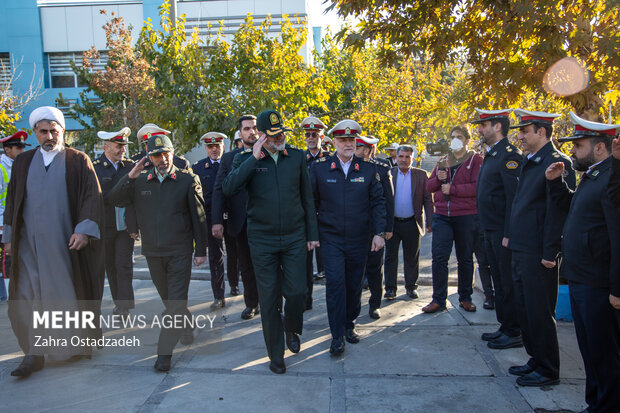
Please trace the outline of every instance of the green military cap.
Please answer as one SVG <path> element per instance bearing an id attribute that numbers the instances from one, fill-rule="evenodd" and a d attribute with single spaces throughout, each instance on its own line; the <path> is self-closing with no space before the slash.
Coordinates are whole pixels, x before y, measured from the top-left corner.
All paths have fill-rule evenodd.
<path id="1" fill-rule="evenodd" d="M 267 110 L 260 113 L 257 118 L 256 124 L 258 131 L 266 133 L 269 136 L 274 136 L 278 135 L 283 132 L 292 130 L 283 125 L 282 116 L 276 111 L 272 110 Z"/>
<path id="2" fill-rule="evenodd" d="M 149 156 L 164 152 L 170 152 L 174 150 L 173 145 L 169 137 L 162 134 L 153 135 L 148 138 L 147 145 L 147 153 Z"/>

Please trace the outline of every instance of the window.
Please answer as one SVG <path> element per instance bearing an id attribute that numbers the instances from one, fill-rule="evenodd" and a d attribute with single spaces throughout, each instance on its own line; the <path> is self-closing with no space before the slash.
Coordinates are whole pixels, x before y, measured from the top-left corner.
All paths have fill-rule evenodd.
<path id="1" fill-rule="evenodd" d="M 11 64 L 10 57 L 9 53 L 0 53 L 0 88 L 4 89 L 10 87 L 11 77 Z"/>
<path id="2" fill-rule="evenodd" d="M 87 85 L 80 82 L 71 67 L 71 61 L 74 61 L 77 67 L 82 67 L 82 52 L 77 52 L 73 53 L 48 53 L 48 61 L 50 77 L 50 84 L 52 88 L 65 88 L 86 87 Z M 100 52 L 100 58 L 92 63 L 94 64 L 93 70 L 96 71 L 104 70 L 107 62 L 107 52 Z"/>

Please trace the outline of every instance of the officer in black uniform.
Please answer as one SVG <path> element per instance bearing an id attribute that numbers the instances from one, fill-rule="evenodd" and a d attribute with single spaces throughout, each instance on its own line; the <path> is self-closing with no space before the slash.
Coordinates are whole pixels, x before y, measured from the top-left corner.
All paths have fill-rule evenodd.
<path id="1" fill-rule="evenodd" d="M 575 174 L 569 158 L 556 149 L 550 139 L 553 129 L 553 120 L 560 115 L 516 109 L 515 113 L 520 119 L 520 123 L 512 128 L 519 128 L 519 139 L 528 155 L 522 166 L 510 218 L 510 237 L 507 243 L 512 252 L 512 272 L 517 314 L 525 348 L 531 359 L 524 365 L 511 367 L 509 373 L 519 376 L 516 383 L 523 386 L 541 386 L 559 383 L 559 366 L 560 362 L 555 317 L 558 286 L 558 259 L 563 225 L 566 218 L 566 213 L 556 208 L 551 199 L 547 190 L 545 171 L 550 164 L 560 161 L 564 162 L 567 170 L 565 180 L 571 189 L 575 189 Z"/>
<path id="2" fill-rule="evenodd" d="M 137 131 L 137 139 L 139 143 L 144 145 L 144 149 L 137 154 L 131 157 L 134 162 L 138 162 L 142 159 L 147 156 L 147 142 L 150 136 L 157 135 L 168 135 L 172 132 L 161 128 L 156 125 L 151 123 L 147 123 Z M 182 156 L 173 155 L 173 164 L 180 169 L 190 169 L 190 163 Z M 143 167 L 147 169 L 153 166 L 148 156 Z"/>
<path id="3" fill-rule="evenodd" d="M 499 349 L 523 346 L 518 320 L 516 313 L 512 275 L 511 252 L 501 242 L 510 238 L 510 218 L 512 205 L 518 182 L 518 178 L 523 157 L 520 150 L 511 144 L 507 138 L 510 122 L 508 117 L 512 110 L 486 110 L 476 109 L 480 117 L 471 124 L 478 124 L 478 131 L 481 139 L 488 147 L 479 173 L 476 191 L 479 227 L 484 231 L 485 248 L 495 289 L 495 304 L 496 316 L 500 326 L 496 332 L 482 334 L 482 340 L 488 341 L 489 347 Z"/>
<path id="4" fill-rule="evenodd" d="M 114 132 L 98 131 L 97 136 L 104 141 L 104 153 L 97 159 L 93 163 L 102 191 L 104 201 L 105 225 L 103 233 L 105 256 L 105 268 L 112 297 L 115 304 L 113 314 L 127 316 L 130 309 L 134 308 L 133 273 L 132 253 L 134 246 L 134 242 L 138 237 L 137 221 L 134 208 L 131 204 L 125 208 L 117 208 L 109 200 L 108 196 L 113 187 L 133 168 L 134 162 L 125 158 L 126 148 L 129 143 L 128 138 L 131 132 L 130 128 L 124 127 L 120 131 Z"/>
<path id="5" fill-rule="evenodd" d="M 568 213 L 563 232 L 562 243 L 563 259 L 561 269 L 561 276 L 568 280 L 572 311 L 577 338 L 586 373 L 585 399 L 588 405 L 587 412 L 618 412 L 620 407 L 620 253 L 620 211 L 614 207 L 607 193 L 607 187 L 611 174 L 612 157 L 610 156 L 612 139 L 620 130 L 620 124 L 612 125 L 588 121 L 571 112 L 570 117 L 575 126 L 574 134 L 558 141 L 573 141 L 571 153 L 575 169 L 584 173 L 575 192 L 571 191 L 561 177 L 565 169 L 563 161 L 552 163 L 546 170 L 547 184 L 556 207 Z"/>
<path id="6" fill-rule="evenodd" d="M 611 176 L 609 180 L 608 189 L 608 194 L 611 201 L 615 206 L 615 207 L 620 209 L 620 137 L 618 137 L 613 140 L 612 145 L 612 157 Z"/>
<path id="7" fill-rule="evenodd" d="M 262 133 L 252 148 L 237 155 L 233 162 L 233 169 L 223 182 L 222 189 L 224 194 L 229 196 L 242 190 L 247 191 L 248 237 L 259 293 L 263 331 L 268 354 L 271 361 L 269 369 L 279 375 L 286 371 L 284 360 L 284 341 L 291 352 L 296 353 L 300 351 L 300 336 L 303 328 L 303 313 L 305 309 L 307 290 L 306 286 L 305 263 L 307 252 L 318 244 L 318 232 L 310 182 L 304 154 L 298 149 L 287 146 L 285 132 L 290 131 L 284 124 L 279 113 L 271 109 L 261 113 L 256 120 L 257 130 Z M 286 300 L 283 317 L 277 308 L 283 296 Z"/>
<path id="8" fill-rule="evenodd" d="M 361 308 L 362 279 L 367 258 L 369 241 L 372 237 L 371 250 L 378 251 L 383 248 L 386 224 L 386 207 L 379 175 L 376 165 L 355 156 L 355 138 L 361 134 L 361 126 L 353 120 L 342 120 L 329 132 L 334 138 L 336 154 L 319 160 L 311 166 L 311 179 L 318 216 L 320 242 L 322 246 L 326 276 L 326 297 L 329 323 L 332 336 L 330 351 L 331 355 L 341 355 L 344 351 L 344 339 L 351 343 L 358 343 L 360 338 L 354 327 Z"/>
<path id="9" fill-rule="evenodd" d="M 247 216 L 246 211 L 247 195 L 245 191 L 241 191 L 231 196 L 225 197 L 222 191 L 222 183 L 231 171 L 234 157 L 243 150 L 239 148 L 224 154 L 221 159 L 213 190 L 211 206 L 211 233 L 217 238 L 222 239 L 226 235 L 230 235 L 234 239 L 236 248 L 238 267 L 243 283 L 243 295 L 246 308 L 241 313 L 241 319 L 250 319 L 259 313 L 258 292 L 250 252 L 247 235 Z M 244 148 L 251 148 L 257 139 L 256 119 L 255 115 L 242 115 L 238 122 L 238 129 Z"/>
<path id="10" fill-rule="evenodd" d="M 381 183 L 386 206 L 386 226 L 384 230 L 386 242 L 392 237 L 394 222 L 394 194 L 392 180 L 392 175 L 388 165 L 370 157 L 379 139 L 372 137 L 360 136 L 356 138 L 356 156 L 364 160 L 375 164 Z M 383 269 L 384 255 L 385 247 L 377 251 L 372 251 L 369 244 L 364 277 L 367 281 L 368 287 L 370 291 L 369 306 L 369 316 L 374 319 L 380 318 L 380 310 L 383 288 L 383 277 L 384 273 Z"/>
<path id="11" fill-rule="evenodd" d="M 322 150 L 321 145 L 324 138 L 324 130 L 328 128 L 320 119 L 311 116 L 305 118 L 300 125 L 305 134 L 305 139 L 307 146 L 305 153 L 308 169 L 317 160 L 329 155 L 329 153 Z M 306 310 L 312 309 L 312 295 L 314 278 L 313 263 L 313 258 L 316 254 L 317 270 L 317 279 L 324 278 L 324 269 L 320 246 L 313 249 L 315 250 L 308 251 L 306 265 L 307 284 L 308 292 L 306 306 Z"/>
<path id="12" fill-rule="evenodd" d="M 201 137 L 201 141 L 204 142 L 208 156 L 193 165 L 192 170 L 201 180 L 204 202 L 205 200 L 205 212 L 207 219 L 207 228 L 211 228 L 211 211 L 213 188 L 223 151 L 224 141 L 227 135 L 217 132 L 208 132 Z M 207 235 L 208 243 L 208 252 L 211 280 L 211 285 L 214 296 L 214 301 L 210 307 L 213 311 L 225 307 L 225 300 L 224 296 L 225 292 L 223 245 L 222 239 L 214 237 L 210 230 Z"/>
<path id="13" fill-rule="evenodd" d="M 199 178 L 187 169 L 182 170 L 173 165 L 173 144 L 166 135 L 152 135 L 147 142 L 148 154 L 153 167 L 144 170 L 144 159 L 137 163 L 129 173 L 119 181 L 109 194 L 109 201 L 118 206 L 134 205 L 142 238 L 142 252 L 146 259 L 152 279 L 165 307 L 164 316 L 192 318 L 187 306 L 188 292 L 191 274 L 192 258 L 195 266 L 199 266 L 206 262 L 206 218 L 204 213 L 202 191 Z M 190 344 L 193 340 L 193 334 L 189 325 L 167 327 L 162 325 L 159 338 L 157 351 L 158 357 L 154 366 L 156 370 L 166 371 L 170 370 L 172 353 L 180 337 L 182 344 Z"/>

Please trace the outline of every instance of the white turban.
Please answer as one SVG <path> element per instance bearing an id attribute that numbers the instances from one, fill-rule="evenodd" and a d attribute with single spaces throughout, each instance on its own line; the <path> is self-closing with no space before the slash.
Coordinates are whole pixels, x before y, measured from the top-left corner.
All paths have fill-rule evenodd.
<path id="1" fill-rule="evenodd" d="M 34 129 L 36 124 L 42 120 L 53 121 L 57 122 L 65 130 L 65 121 L 64 116 L 60 110 L 54 107 L 48 106 L 44 106 L 36 109 L 30 114 L 29 121 L 31 129 Z"/>

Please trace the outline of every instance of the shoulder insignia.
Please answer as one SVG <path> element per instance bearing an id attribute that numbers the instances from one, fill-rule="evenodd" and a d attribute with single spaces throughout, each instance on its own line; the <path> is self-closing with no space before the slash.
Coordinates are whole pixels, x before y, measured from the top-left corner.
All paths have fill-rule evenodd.
<path id="1" fill-rule="evenodd" d="M 553 157 L 558 158 L 560 157 L 560 154 L 556 152 L 553 152 L 552 155 Z"/>
<path id="2" fill-rule="evenodd" d="M 376 173 L 376 177 L 377 181 L 379 181 L 380 183 L 381 179 L 379 173 Z"/>
<path id="3" fill-rule="evenodd" d="M 321 157 L 323 158 L 320 158 L 314 161 L 317 162 L 324 162 L 328 159 L 325 157 Z"/>
<path id="4" fill-rule="evenodd" d="M 506 163 L 506 168 L 512 170 L 516 169 L 519 165 L 518 162 L 514 161 L 510 161 Z"/>
<path id="5" fill-rule="evenodd" d="M 93 165 L 96 165 L 100 163 L 101 162 L 100 159 L 97 159 L 91 163 L 93 163 Z"/>
<path id="6" fill-rule="evenodd" d="M 506 149 L 507 152 L 511 152 L 514 150 L 509 146 L 507 146 Z"/>
<path id="7" fill-rule="evenodd" d="M 104 160 L 103 165 L 107 167 L 108 166 L 108 162 L 106 160 L 105 162 Z"/>
<path id="8" fill-rule="evenodd" d="M 595 170 L 590 174 L 594 177 L 596 177 L 598 175 L 600 171 L 598 169 L 596 170 Z M 568 176 L 568 173 L 569 172 L 565 171 L 567 174 Z"/>

